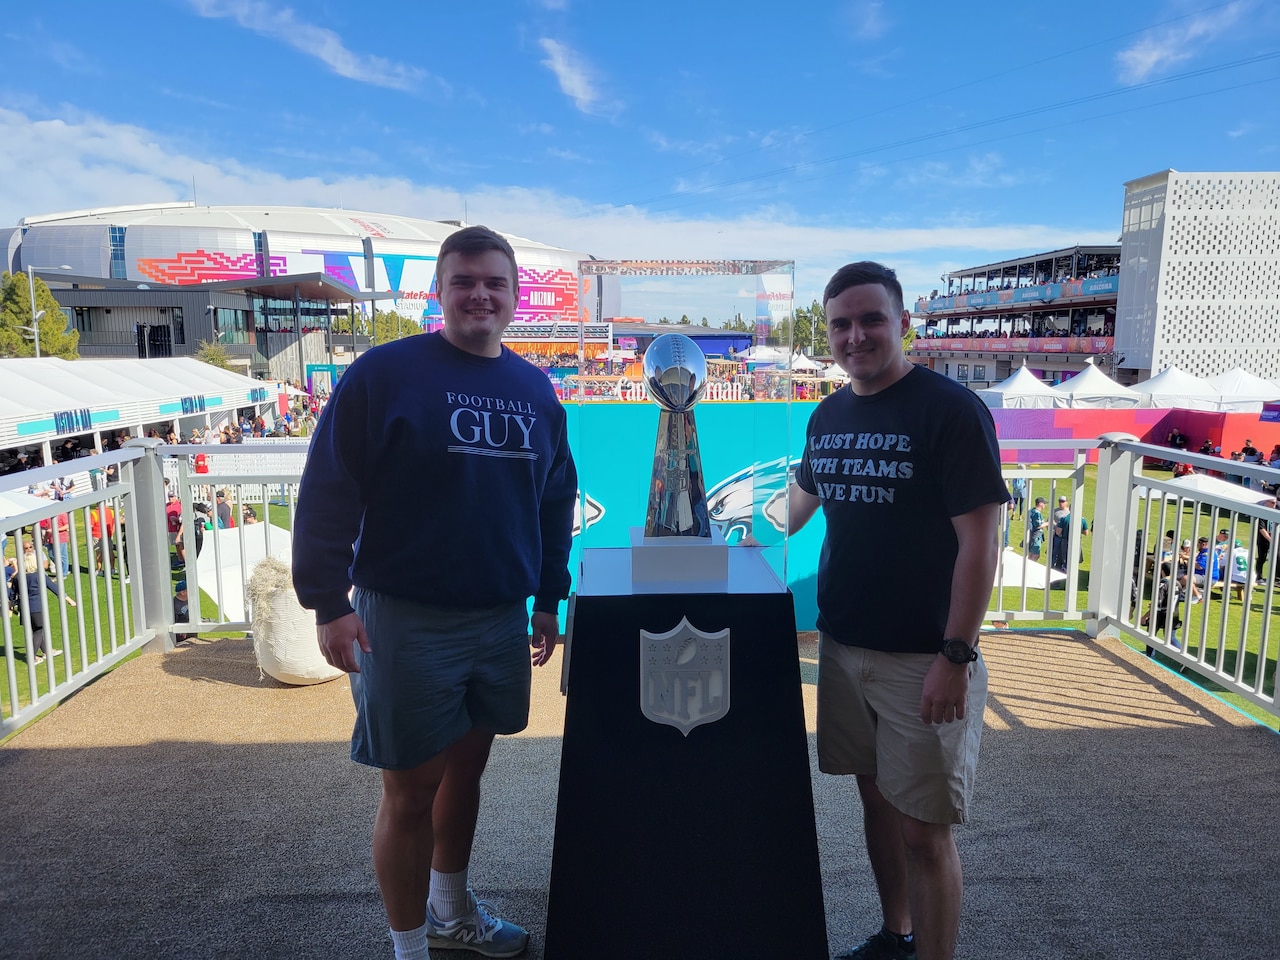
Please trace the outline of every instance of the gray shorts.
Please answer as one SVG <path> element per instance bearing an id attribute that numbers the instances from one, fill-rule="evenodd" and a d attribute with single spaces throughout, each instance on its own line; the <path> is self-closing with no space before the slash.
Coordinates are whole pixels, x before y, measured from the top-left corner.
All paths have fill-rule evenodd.
<path id="1" fill-rule="evenodd" d="M 409 770 L 431 759 L 474 727 L 497 734 L 518 733 L 528 725 L 531 673 L 527 609 L 523 603 L 483 609 L 457 609 L 437 607 L 356 588 L 352 605 L 364 624 L 373 652 L 355 651 L 361 673 L 349 674 L 357 715 L 352 738 L 352 760 L 384 769 Z"/>
<path id="2" fill-rule="evenodd" d="M 987 669 L 981 657 L 970 665 L 970 681 L 965 719 L 941 724 L 925 724 L 919 715 L 924 678 L 937 655 L 883 652 L 845 645 L 820 634 L 817 704 L 817 750 L 820 770 L 825 773 L 875 775 L 878 790 L 899 812 L 928 823 L 965 823 L 975 778 L 988 689 Z"/>

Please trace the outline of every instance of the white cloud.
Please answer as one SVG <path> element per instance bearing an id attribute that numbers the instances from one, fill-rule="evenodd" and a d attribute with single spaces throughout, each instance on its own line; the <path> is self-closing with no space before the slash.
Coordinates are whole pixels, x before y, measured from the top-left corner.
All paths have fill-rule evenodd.
<path id="1" fill-rule="evenodd" d="M 1260 129 L 1260 125 L 1252 121 L 1243 121 L 1236 127 L 1226 132 L 1229 138 L 1237 138 L 1248 135 Z"/>
<path id="2" fill-rule="evenodd" d="M 1000 154 L 993 152 L 968 156 L 963 167 L 956 168 L 950 163 L 942 161 L 928 161 L 907 170 L 903 175 L 905 182 L 915 185 L 930 184 L 944 184 L 955 189 L 972 189 L 997 187 L 1004 188 L 1017 185 L 1024 181 L 1023 175 L 1007 170 Z"/>
<path id="3" fill-rule="evenodd" d="M 849 6 L 849 16 L 853 25 L 854 34 L 861 40 L 877 40 L 888 32 L 890 25 L 884 13 L 884 3 L 879 0 L 858 0 Z"/>
<path id="4" fill-rule="evenodd" d="M 1232 28 L 1241 17 L 1248 6 L 1247 0 L 1238 0 L 1208 14 L 1191 16 L 1181 19 L 1173 25 L 1155 30 L 1116 54 L 1120 80 L 1125 83 L 1139 83 L 1167 70 L 1178 63 L 1188 60 L 1200 52 L 1202 47 Z"/>
<path id="5" fill-rule="evenodd" d="M 910 297 L 934 288 L 945 263 L 994 260 L 1004 256 L 1087 243 L 1114 243 L 1116 223 L 1094 229 L 1026 223 L 998 224 L 947 223 L 930 226 L 849 226 L 817 222 L 778 208 L 758 208 L 731 215 L 697 217 L 655 213 L 634 207 L 606 208 L 556 190 L 497 184 L 469 186 L 466 193 L 396 177 L 351 176 L 328 180 L 317 176 L 293 177 L 256 167 L 229 156 L 198 156 L 175 147 L 144 128 L 114 123 L 62 105 L 56 119 L 35 119 L 28 113 L 0 107 L 0 182 L 23 183 L 23 191 L 0 192 L 0 224 L 16 224 L 21 217 L 96 207 L 190 199 L 191 178 L 196 176 L 201 204 L 253 204 L 335 206 L 340 196 L 343 208 L 434 219 L 457 217 L 466 206 L 470 222 L 487 224 L 505 232 L 605 258 L 777 258 L 797 261 L 797 302 L 807 303 L 818 295 L 834 268 L 854 259 L 881 259 L 897 268 Z"/>
<path id="6" fill-rule="evenodd" d="M 556 40 L 544 37 L 539 40 L 539 44 L 548 57 L 540 62 L 554 74 L 562 92 L 574 101 L 575 106 L 583 113 L 592 114 L 603 112 L 604 104 L 597 88 L 592 69 L 583 57 L 566 45 Z"/>
<path id="7" fill-rule="evenodd" d="M 340 76 L 377 86 L 405 91 L 417 91 L 429 77 L 426 71 L 410 64 L 398 63 L 376 55 L 355 53 L 345 46 L 340 36 L 332 30 L 301 21 L 290 7 L 275 8 L 263 0 L 189 0 L 197 14 L 207 19 L 232 19 L 240 26 L 281 42 L 320 60 Z M 441 87 L 447 91 L 447 85 L 437 80 Z"/>

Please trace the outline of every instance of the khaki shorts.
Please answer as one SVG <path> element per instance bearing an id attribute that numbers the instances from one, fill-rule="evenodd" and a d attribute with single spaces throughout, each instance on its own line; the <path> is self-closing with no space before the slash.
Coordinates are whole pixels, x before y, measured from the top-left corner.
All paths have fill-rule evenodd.
<path id="1" fill-rule="evenodd" d="M 817 747 L 820 770 L 824 773 L 874 775 L 879 791 L 899 812 L 928 823 L 965 823 L 975 777 L 987 694 L 988 674 L 982 657 L 970 665 L 970 683 L 965 719 L 943 724 L 926 724 L 918 716 L 924 677 L 938 655 L 890 653 L 845 645 L 820 635 L 817 707 Z"/>

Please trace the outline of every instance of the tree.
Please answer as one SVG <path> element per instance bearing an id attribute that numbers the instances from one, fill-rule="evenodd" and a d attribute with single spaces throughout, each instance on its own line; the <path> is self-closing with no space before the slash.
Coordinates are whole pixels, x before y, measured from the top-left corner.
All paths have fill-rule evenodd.
<path id="1" fill-rule="evenodd" d="M 795 318 L 795 345 L 801 347 L 810 347 L 815 354 L 825 354 L 827 350 L 827 336 L 825 312 L 821 304 L 816 300 L 808 307 L 797 308 Z"/>
<path id="2" fill-rule="evenodd" d="M 682 314 L 681 318 L 679 319 L 678 323 L 682 325 L 690 325 L 691 321 L 687 314 Z"/>
<path id="3" fill-rule="evenodd" d="M 232 369 L 231 357 L 227 347 L 220 343 L 201 340 L 193 355 L 195 359 L 221 369 L 228 370 Z"/>
<path id="4" fill-rule="evenodd" d="M 35 355 L 35 343 L 30 333 L 19 328 L 32 326 L 32 314 L 28 276 L 24 273 L 6 273 L 0 274 L 0 357 L 29 357 Z M 45 312 L 39 323 L 41 356 L 54 356 L 66 359 L 78 359 L 79 331 L 70 329 L 66 314 L 43 281 L 35 278 L 36 312 Z"/>
<path id="5" fill-rule="evenodd" d="M 704 316 L 700 322 L 700 326 L 705 327 L 709 327 L 710 325 L 707 317 Z"/>
<path id="6" fill-rule="evenodd" d="M 672 322 L 668 318 L 664 316 L 659 319 L 658 324 L 669 324 Z"/>
<path id="7" fill-rule="evenodd" d="M 394 311 L 375 311 L 374 327 L 375 331 L 375 343 L 380 344 L 422 333 L 422 326 L 418 321 L 407 318 Z"/>

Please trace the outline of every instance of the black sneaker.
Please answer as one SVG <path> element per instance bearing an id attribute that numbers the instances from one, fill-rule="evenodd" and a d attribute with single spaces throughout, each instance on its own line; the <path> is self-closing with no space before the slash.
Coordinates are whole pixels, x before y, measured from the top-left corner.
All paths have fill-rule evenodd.
<path id="1" fill-rule="evenodd" d="M 882 928 L 868 938 L 859 946 L 848 952 L 837 955 L 836 960 L 916 960 L 917 952 L 914 943 L 908 944 L 904 950 L 895 936 Z"/>

